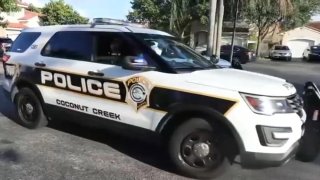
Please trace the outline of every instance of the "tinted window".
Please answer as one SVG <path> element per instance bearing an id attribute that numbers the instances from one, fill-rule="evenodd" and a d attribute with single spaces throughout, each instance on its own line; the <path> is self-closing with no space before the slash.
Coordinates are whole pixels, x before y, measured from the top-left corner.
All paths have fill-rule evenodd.
<path id="1" fill-rule="evenodd" d="M 143 56 L 143 51 L 139 48 L 140 46 L 136 43 L 129 37 L 125 35 L 127 34 L 121 33 L 95 33 L 96 41 L 96 48 L 95 61 L 99 63 L 115 65 L 121 65 L 125 57 L 132 57 L 141 60 L 145 60 L 145 63 L 147 63 L 146 57 Z"/>
<path id="2" fill-rule="evenodd" d="M 311 49 L 313 51 L 320 51 L 320 46 L 312 46 Z"/>
<path id="3" fill-rule="evenodd" d="M 24 32 L 20 34 L 14 42 L 12 46 L 10 51 L 13 52 L 23 53 L 24 52 L 32 45 L 41 34 L 42 33 L 36 32 Z"/>
<path id="4" fill-rule="evenodd" d="M 289 50 L 288 46 L 275 46 L 275 50 Z"/>
<path id="5" fill-rule="evenodd" d="M 90 32 L 58 32 L 53 36 L 42 51 L 42 55 L 45 56 L 77 60 L 91 61 L 93 45 L 92 44 L 93 37 Z"/>
<path id="6" fill-rule="evenodd" d="M 13 41 L 11 39 L 7 38 L 0 38 L 0 43 L 12 43 Z"/>

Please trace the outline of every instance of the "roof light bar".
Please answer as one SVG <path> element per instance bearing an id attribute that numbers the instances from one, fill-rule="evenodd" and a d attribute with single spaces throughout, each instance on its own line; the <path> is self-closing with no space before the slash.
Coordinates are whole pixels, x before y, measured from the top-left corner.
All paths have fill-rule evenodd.
<path id="1" fill-rule="evenodd" d="M 135 27 L 145 28 L 146 26 L 142 24 L 132 23 L 122 20 L 113 19 L 109 18 L 94 18 L 92 24 L 91 28 L 92 27 L 93 28 L 97 25 L 119 25 Z"/>

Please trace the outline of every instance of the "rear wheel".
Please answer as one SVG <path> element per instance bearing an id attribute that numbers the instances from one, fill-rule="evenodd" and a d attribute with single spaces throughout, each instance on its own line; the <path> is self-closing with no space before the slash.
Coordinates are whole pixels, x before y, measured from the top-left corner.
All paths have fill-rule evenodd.
<path id="1" fill-rule="evenodd" d="M 169 141 L 169 154 L 173 163 L 179 172 L 185 175 L 195 178 L 210 178 L 215 177 L 221 174 L 226 168 L 230 164 L 227 159 L 222 148 L 222 140 L 220 139 L 218 134 L 206 120 L 199 118 L 192 118 L 178 127 L 173 133 Z"/>
<path id="2" fill-rule="evenodd" d="M 38 98 L 31 89 L 27 88 L 22 88 L 16 96 L 15 101 L 18 117 L 18 123 L 19 123 L 23 126 L 30 129 L 34 129 L 46 126 L 48 123 L 47 119 L 43 111 L 42 106 Z"/>

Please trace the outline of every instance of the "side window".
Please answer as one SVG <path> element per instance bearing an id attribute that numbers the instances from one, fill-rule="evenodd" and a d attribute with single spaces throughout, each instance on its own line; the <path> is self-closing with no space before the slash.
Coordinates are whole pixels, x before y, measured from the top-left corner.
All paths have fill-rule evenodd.
<path id="1" fill-rule="evenodd" d="M 77 31 L 73 32 L 68 31 L 66 32 L 57 32 L 49 41 L 42 51 L 42 55 L 52 57 L 69 59 L 74 60 L 91 61 L 93 53 L 93 37 L 91 33 L 89 32 L 81 32 Z"/>
<path id="2" fill-rule="evenodd" d="M 95 60 L 96 62 L 104 64 L 117 65 L 121 66 L 125 58 L 131 58 L 134 60 L 139 61 L 140 64 L 142 60 L 147 66 L 147 62 L 143 54 L 141 49 L 139 49 L 140 46 L 136 44 L 133 40 L 122 33 L 104 32 L 99 33 L 101 32 L 95 34 L 95 43 L 96 47 Z"/>
<path id="3" fill-rule="evenodd" d="M 13 43 L 10 52 L 24 53 L 22 52 L 24 52 L 38 39 L 41 34 L 42 33 L 36 32 L 22 32 Z"/>

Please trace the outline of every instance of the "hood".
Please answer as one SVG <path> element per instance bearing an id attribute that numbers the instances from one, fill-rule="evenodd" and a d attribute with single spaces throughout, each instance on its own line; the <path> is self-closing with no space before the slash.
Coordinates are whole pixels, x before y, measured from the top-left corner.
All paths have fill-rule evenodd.
<path id="1" fill-rule="evenodd" d="M 187 82 L 202 85 L 231 90 L 251 94 L 269 96 L 289 96 L 296 93 L 296 89 L 292 85 L 288 83 L 283 79 L 271 76 L 241 70 L 229 69 L 216 69 L 212 70 L 208 70 L 198 71 L 188 74 Z"/>

